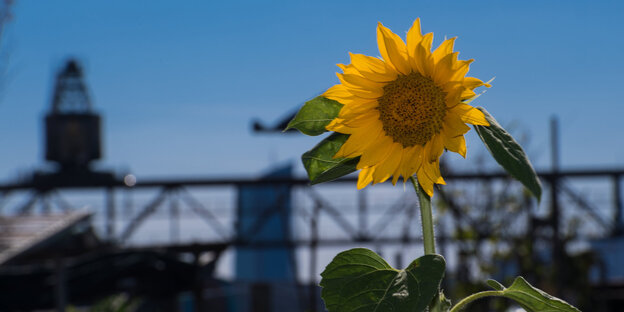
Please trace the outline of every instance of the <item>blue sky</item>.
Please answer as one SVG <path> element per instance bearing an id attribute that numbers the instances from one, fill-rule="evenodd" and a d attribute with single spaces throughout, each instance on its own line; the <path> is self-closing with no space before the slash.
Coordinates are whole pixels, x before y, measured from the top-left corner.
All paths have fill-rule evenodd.
<path id="1" fill-rule="evenodd" d="M 102 166 L 119 171 L 131 171 L 138 176 L 254 176 L 273 164 L 291 160 L 299 165 L 298 156 L 319 139 L 295 135 L 257 135 L 250 132 L 250 121 L 255 118 L 272 123 L 336 82 L 336 63 L 348 63 L 348 51 L 378 56 L 375 35 L 378 20 L 403 37 L 415 18 L 420 17 L 424 32 L 434 32 L 436 45 L 445 37 L 459 36 L 455 46 L 463 59 L 475 58 L 469 74 L 485 80 L 497 76 L 492 88 L 475 103 L 486 108 L 504 125 L 514 124 L 518 132 L 530 135 L 527 149 L 538 169 L 548 166 L 548 121 L 553 114 L 560 117 L 563 166 L 567 168 L 624 166 L 624 145 L 620 136 L 624 132 L 621 77 L 623 71 L 624 5 L 616 1 L 270 1 L 17 1 L 13 11 L 14 17 L 6 31 L 2 48 L 8 65 L 0 92 L 0 180 L 6 181 L 41 164 L 42 142 L 41 120 L 49 105 L 54 73 L 67 57 L 74 56 L 83 61 L 95 108 L 104 115 L 105 157 Z M 468 136 L 468 157 L 481 151 L 473 133 Z"/>

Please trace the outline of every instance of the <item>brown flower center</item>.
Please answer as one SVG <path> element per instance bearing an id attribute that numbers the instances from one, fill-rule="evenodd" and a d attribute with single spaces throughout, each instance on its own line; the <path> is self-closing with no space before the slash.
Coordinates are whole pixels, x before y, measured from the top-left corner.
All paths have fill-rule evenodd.
<path id="1" fill-rule="evenodd" d="M 401 75 L 394 81 L 384 86 L 384 94 L 378 99 L 380 115 L 380 120 L 387 135 L 391 136 L 395 142 L 401 143 L 405 148 L 417 145 L 424 146 L 432 137 L 440 132 L 446 112 L 446 93 L 429 78 L 425 77 L 418 73 L 413 72 L 408 75 Z"/>

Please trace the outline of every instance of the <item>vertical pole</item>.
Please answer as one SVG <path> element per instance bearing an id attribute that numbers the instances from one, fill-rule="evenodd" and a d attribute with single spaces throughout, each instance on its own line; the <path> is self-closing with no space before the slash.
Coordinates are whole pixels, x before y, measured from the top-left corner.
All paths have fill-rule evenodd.
<path id="1" fill-rule="evenodd" d="M 399 269 L 403 269 L 403 250 L 399 250 L 395 255 L 395 268 Z"/>
<path id="2" fill-rule="evenodd" d="M 317 287 L 315 282 L 316 280 L 316 268 L 318 236 L 318 220 L 320 209 L 320 203 L 316 202 L 314 207 L 312 216 L 310 220 L 311 239 L 310 240 L 310 265 L 309 269 L 310 275 L 309 295 L 310 305 L 310 312 L 317 312 Z"/>
<path id="3" fill-rule="evenodd" d="M 195 275 L 195 279 L 193 291 L 194 311 L 199 312 L 203 311 L 203 280 L 204 279 L 200 278 L 201 274 L 201 267 L 200 258 L 201 254 L 198 250 L 193 252 L 194 260 L 194 268 L 196 272 Z"/>
<path id="4" fill-rule="evenodd" d="M 527 211 L 528 234 L 527 236 L 528 240 L 527 242 L 528 254 L 529 256 L 527 260 L 525 257 L 520 257 L 518 253 L 516 256 L 517 261 L 520 265 L 519 274 L 524 276 L 530 280 L 534 280 L 537 272 L 528 269 L 526 263 L 539 263 L 535 260 L 538 258 L 534 252 L 537 239 L 536 234 L 542 220 L 534 215 L 534 209 L 532 209 L 533 201 L 531 200 L 531 196 L 526 193 L 523 196 L 523 205 Z M 537 208 L 538 204 L 534 207 Z"/>
<path id="5" fill-rule="evenodd" d="M 620 175 L 614 174 L 612 178 L 613 180 L 613 196 L 615 213 L 614 214 L 614 226 L 612 234 L 613 236 L 622 234 L 624 231 L 624 227 L 623 210 L 624 208 L 622 204 L 621 192 L 621 188 Z"/>
<path id="6" fill-rule="evenodd" d="M 358 204 L 359 226 L 359 234 L 360 238 L 365 239 L 367 238 L 367 214 L 366 195 L 366 191 L 367 190 L 363 189 L 358 191 Z"/>
<path id="7" fill-rule="evenodd" d="M 563 257 L 563 247 L 560 235 L 560 211 L 558 195 L 559 165 L 559 144 L 558 121 L 554 115 L 551 119 L 550 127 L 551 135 L 551 147 L 552 175 L 550 183 L 551 201 L 551 208 L 550 221 L 552 228 L 552 255 L 553 259 L 552 268 L 552 272 L 556 287 L 555 291 L 556 293 L 560 292 L 563 285 L 562 279 L 563 275 L 562 273 L 564 264 Z"/>
<path id="8" fill-rule="evenodd" d="M 42 191 L 40 196 L 41 209 L 43 214 L 50 214 L 51 212 L 51 207 L 49 199 L 49 191 Z"/>
<path id="9" fill-rule="evenodd" d="M 113 186 L 106 189 L 106 233 L 108 241 L 113 241 L 115 238 L 115 219 L 116 213 L 115 209 L 114 190 Z"/>
<path id="10" fill-rule="evenodd" d="M 556 116 L 552 116 L 550 121 L 551 147 L 551 158 L 552 170 L 558 172 L 559 170 L 560 155 L 559 154 L 559 145 L 558 120 Z"/>
<path id="11" fill-rule="evenodd" d="M 442 255 L 445 255 L 447 250 L 446 247 L 446 233 L 445 229 L 446 225 L 444 218 L 440 218 L 438 219 L 437 230 L 438 236 L 437 240 L 438 244 L 438 249 L 439 247 L 438 253 Z"/>
<path id="12" fill-rule="evenodd" d="M 60 256 L 57 255 L 56 259 L 55 278 L 56 283 L 55 284 L 55 297 L 57 312 L 65 312 L 67 302 L 66 301 L 67 289 L 66 291 L 65 268 L 64 259 Z"/>
<path id="13" fill-rule="evenodd" d="M 132 195 L 132 190 L 128 189 L 127 189 L 122 193 L 124 194 L 123 199 L 123 208 L 122 206 L 123 212 L 123 218 L 131 219 L 132 218 L 134 213 Z"/>
<path id="14" fill-rule="evenodd" d="M 178 201 L 176 196 L 172 194 L 170 198 L 170 235 L 171 243 L 177 243 L 179 238 L 179 212 Z"/>

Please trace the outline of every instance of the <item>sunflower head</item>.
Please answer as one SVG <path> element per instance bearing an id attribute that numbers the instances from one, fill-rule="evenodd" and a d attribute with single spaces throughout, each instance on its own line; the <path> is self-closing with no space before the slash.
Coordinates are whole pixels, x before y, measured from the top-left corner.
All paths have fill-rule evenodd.
<path id="1" fill-rule="evenodd" d="M 422 34 L 418 18 L 409 30 L 405 41 L 380 23 L 377 29 L 377 40 L 381 58 L 372 57 L 360 54 L 350 54 L 351 65 L 337 64 L 344 72 L 336 74 L 341 82 L 328 89 L 323 95 L 344 105 L 335 119 L 326 126 L 327 130 L 351 135 L 334 157 L 361 157 L 356 167 L 360 170 L 357 187 L 362 189 L 369 184 L 383 182 L 391 177 L 394 185 L 402 175 L 404 180 L 416 173 L 420 185 L 432 197 L 434 184 L 445 184 L 439 169 L 439 158 L 445 149 L 467 156 L 464 135 L 470 129 L 466 124 L 489 125 L 482 112 L 464 102 L 476 96 L 474 89 L 481 86 L 491 86 L 476 78 L 466 76 L 471 60 L 457 60 L 458 52 L 453 52 L 454 38 L 446 40 L 432 52 L 433 33 Z"/>

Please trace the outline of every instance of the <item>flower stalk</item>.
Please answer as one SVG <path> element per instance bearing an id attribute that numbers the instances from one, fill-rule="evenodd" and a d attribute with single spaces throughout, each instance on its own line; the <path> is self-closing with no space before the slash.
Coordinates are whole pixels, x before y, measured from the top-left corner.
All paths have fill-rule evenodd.
<path id="1" fill-rule="evenodd" d="M 435 239 L 434 232 L 432 211 L 431 204 L 431 199 L 429 195 L 422 189 L 416 179 L 412 176 L 410 179 L 418 196 L 420 205 L 421 219 L 423 236 L 424 250 L 426 255 L 436 253 L 435 248 Z"/>

